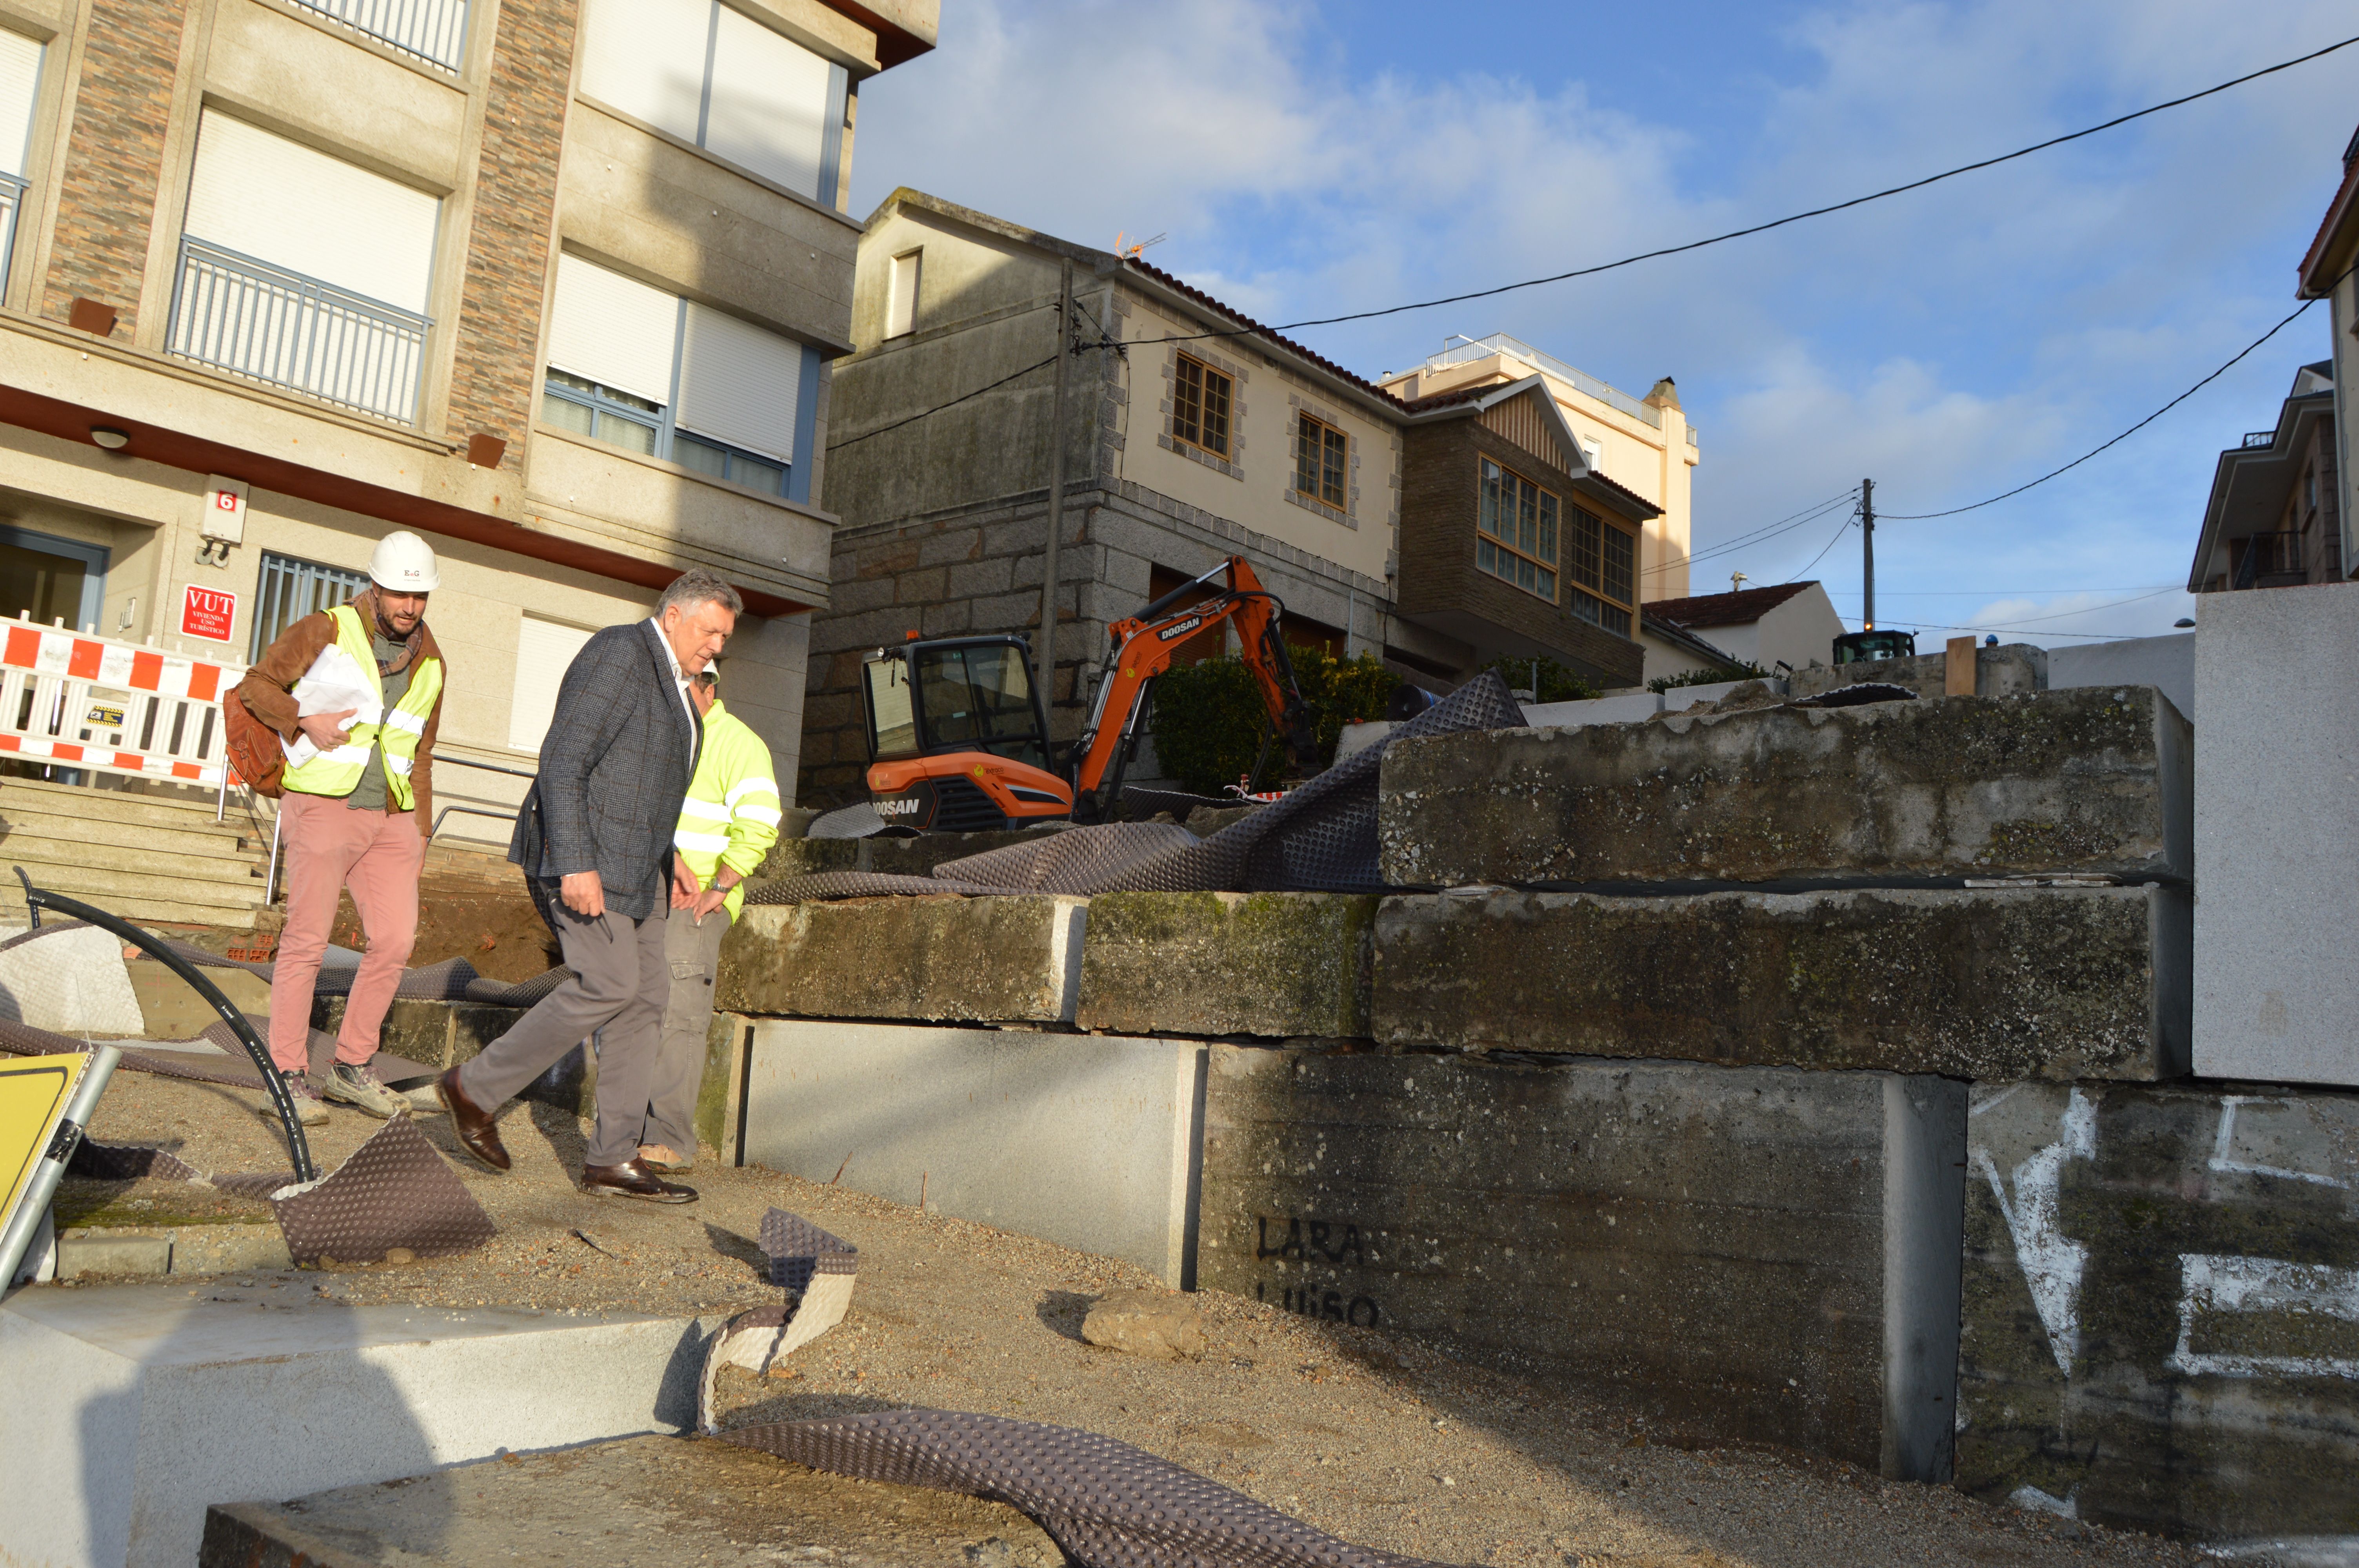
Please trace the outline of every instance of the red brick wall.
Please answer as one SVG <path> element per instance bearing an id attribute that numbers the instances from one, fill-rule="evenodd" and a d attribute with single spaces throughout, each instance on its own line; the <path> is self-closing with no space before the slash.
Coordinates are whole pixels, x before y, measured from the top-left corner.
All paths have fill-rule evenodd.
<path id="1" fill-rule="evenodd" d="M 520 473 L 533 397 L 539 378 L 538 344 L 545 282 L 551 261 L 559 170 L 579 11 L 578 0 L 504 0 L 488 74 L 483 139 L 456 339 L 450 401 L 450 434 L 455 438 L 482 431 L 507 441 L 501 468 Z"/>
<path id="2" fill-rule="evenodd" d="M 78 295 L 114 307 L 120 314 L 114 335 L 128 339 L 135 328 L 162 170 L 165 142 L 181 44 L 184 7 L 175 0 L 93 0 L 83 67 L 76 90 L 54 246 L 40 309 L 44 316 L 62 322 Z"/>

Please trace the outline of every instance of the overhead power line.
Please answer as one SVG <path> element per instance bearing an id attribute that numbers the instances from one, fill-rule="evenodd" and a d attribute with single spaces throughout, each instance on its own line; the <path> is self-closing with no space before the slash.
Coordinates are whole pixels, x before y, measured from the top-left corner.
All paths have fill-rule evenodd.
<path id="1" fill-rule="evenodd" d="M 1810 570 L 1828 554 L 1857 518 L 1857 513 L 1852 516 L 1845 518 L 1820 552 L 1801 569 L 1794 573 L 1786 580 L 1791 582 L 1801 579 Z"/>
<path id="2" fill-rule="evenodd" d="M 1807 524 L 1836 507 L 1854 499 L 1857 492 L 1854 488 L 1770 524 L 1737 535 L 1704 550 L 1645 568 L 1642 576 L 1657 575 L 1733 552 Z"/>
<path id="3" fill-rule="evenodd" d="M 2321 59 L 2359 43 L 2357 35 L 2325 47 L 2225 81 L 2218 84 L 1996 156 L 1967 163 L 1899 185 L 1690 242 L 1636 254 L 1614 261 L 1456 295 L 1327 318 L 1309 319 L 1282 325 L 1274 330 L 1283 331 L 1372 319 L 1429 308 L 1495 297 L 1510 292 L 1598 275 L 1647 261 L 1691 252 L 1884 200 L 2105 132 L 2142 118 L 2201 100 Z M 1202 336 L 1240 335 L 1225 331 Z"/>

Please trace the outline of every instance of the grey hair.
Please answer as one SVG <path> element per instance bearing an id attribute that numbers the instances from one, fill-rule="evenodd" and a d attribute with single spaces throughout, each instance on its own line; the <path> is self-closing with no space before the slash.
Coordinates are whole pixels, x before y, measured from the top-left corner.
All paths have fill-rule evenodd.
<path id="1" fill-rule="evenodd" d="M 736 589 L 715 574 L 701 568 L 691 568 L 674 580 L 665 590 L 658 601 L 655 613 L 659 620 L 667 610 L 677 607 L 684 611 L 703 603 L 715 603 L 734 615 L 743 615 L 745 608 L 742 597 Z"/>

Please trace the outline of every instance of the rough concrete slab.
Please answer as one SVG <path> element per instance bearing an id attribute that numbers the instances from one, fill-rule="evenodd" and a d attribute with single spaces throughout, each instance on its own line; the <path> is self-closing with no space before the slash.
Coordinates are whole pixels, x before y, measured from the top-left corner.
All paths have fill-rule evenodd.
<path id="1" fill-rule="evenodd" d="M 376 1568 L 383 1563 L 475 1565 L 496 1563 L 520 1568 L 647 1568 L 650 1564 L 772 1563 L 860 1568 L 1059 1568 L 1066 1559 L 1039 1526 L 1009 1506 L 925 1488 L 868 1483 L 807 1469 L 734 1444 L 642 1437 L 560 1453 L 510 1456 L 389 1483 L 343 1487 L 287 1501 L 226 1504 L 209 1509 L 198 1568 Z"/>
<path id="2" fill-rule="evenodd" d="M 1729 1439 L 1770 1442 L 1839 1457 L 1895 1477 L 1947 1478 L 1957 1314 L 1956 1247 L 1965 1111 L 1964 1087 L 1936 1078 L 1637 1063 L 1504 1064 L 1472 1059 L 1287 1052 L 1214 1045 L 1206 1103 L 1201 1282 L 1316 1316 L 1387 1327 L 1443 1346 L 1453 1355 L 1573 1385 L 1614 1387 L 1632 1401 Z"/>
<path id="3" fill-rule="evenodd" d="M 1944 697 L 1829 709 L 1779 708 L 1573 730 L 1510 730 L 1404 741 L 1385 752 L 1378 822 L 1386 880 L 1409 888 L 1491 883 L 1628 886 L 1920 884 L 2064 872 L 2182 881 L 2192 870 L 2190 727 L 2148 687 L 2052 692 L 2027 698 Z"/>
<path id="4" fill-rule="evenodd" d="M 0 1511 L 0 1560 L 54 1564 L 177 1568 L 196 1559 L 207 1506 L 224 1499 L 283 1496 L 413 1475 L 508 1449 L 544 1448 L 664 1429 L 690 1419 L 702 1332 L 696 1323 L 633 1316 L 579 1318 L 495 1309 L 462 1313 L 419 1307 L 353 1307 L 316 1298 L 300 1276 L 270 1288 L 118 1286 L 22 1290 L 0 1306 L 0 1360 L 12 1395 L 0 1413 L 0 1447 L 9 1454 L 11 1487 L 49 1506 Z"/>
<path id="5" fill-rule="evenodd" d="M 1641 721 L 1663 710 L 1663 697 L 1649 690 L 1640 689 L 1596 698 L 1556 703 L 1521 705 L 1527 724 L 1534 727 L 1574 728 L 1596 724 Z"/>
<path id="6" fill-rule="evenodd" d="M 1189 1289 L 1204 1045 L 1196 1042 L 996 1030 L 757 1021 L 745 1086 L 745 1161 L 819 1182 L 834 1182 L 881 1196 L 1143 1265 L 1171 1284 Z"/>
<path id="7" fill-rule="evenodd" d="M 1338 1037 L 1368 1035 L 1371 937 L 1378 900 L 1371 896 L 1284 892 L 1122 892 L 1094 897 L 1083 947 L 1076 1022 L 1082 1027 L 1122 1033 Z"/>
<path id="8" fill-rule="evenodd" d="M 2084 646 L 2051 649 L 2048 654 L 2049 690 L 2104 686 L 2146 686 L 2158 688 L 2190 723 L 2195 722 L 2195 634 L 2190 633 L 2093 643 Z"/>
<path id="9" fill-rule="evenodd" d="M 1798 698 L 1819 695 L 1843 686 L 1870 682 L 1905 686 L 1925 697 L 1940 697 L 1947 691 L 1947 651 L 1906 659 L 1865 662 L 1841 665 L 1812 665 L 1793 673 L 1789 679 L 1790 695 Z M 1977 648 L 1974 695 L 1986 697 L 2027 695 L 2050 687 L 2049 650 L 2026 643 Z"/>
<path id="10" fill-rule="evenodd" d="M 161 963 L 142 959 L 125 964 L 144 1020 L 144 1032 L 147 1038 L 169 1041 L 192 1039 L 219 1020 L 219 1014 L 188 984 Z M 238 1009 L 265 1017 L 269 1011 L 269 983 L 261 977 L 245 969 L 223 967 L 207 969 L 207 977 Z"/>
<path id="11" fill-rule="evenodd" d="M 2202 881 L 2196 917 L 2195 1063 L 2203 1076 L 2359 1086 L 2359 1039 L 2345 988 L 2332 980 L 2347 968 L 2351 932 L 2359 925 L 2359 596 L 2343 584 L 2207 595 L 2196 634 L 2196 700 L 2207 718 L 2196 741 L 2196 856 Z"/>
<path id="12" fill-rule="evenodd" d="M 2331 1091 L 2025 1085 L 1976 1087 L 1970 1117 L 1957 1485 L 1976 1496 L 2225 1546 L 2309 1537 L 2359 1538 L 2359 1097 Z"/>
<path id="13" fill-rule="evenodd" d="M 723 942 L 719 960 L 716 1008 L 752 1015 L 973 1022 L 1071 1022 L 1076 1004 L 1089 900 L 1044 894 L 971 897 L 948 894 L 747 907 Z"/>
<path id="14" fill-rule="evenodd" d="M 472 1058 L 521 1018 L 526 1010 L 430 1000 L 397 998 L 389 1005 L 380 1036 L 380 1051 L 440 1069 L 450 1067 Z M 333 1035 L 341 1029 L 348 998 L 341 994 L 314 998 L 311 1027 Z"/>
<path id="15" fill-rule="evenodd" d="M 2179 1077 L 2188 1071 L 2189 898 L 2182 891 L 2155 888 L 1852 890 L 1788 894 L 1731 892 L 1652 898 L 1509 892 L 1385 899 L 1375 926 L 1374 1033 L 1387 1046 L 1688 1059 L 1725 1064 L 1928 1072 L 1983 1080 Z"/>
<path id="16" fill-rule="evenodd" d="M 1758 685 L 1767 694 L 1780 697 L 1788 695 L 1788 683 L 1782 677 L 1754 677 L 1669 689 L 1660 695 L 1661 712 L 1678 713 L 1698 706 L 1719 702 L 1742 689 Z"/>
<path id="17" fill-rule="evenodd" d="M 207 1274 L 261 1270 L 286 1270 L 293 1266 L 284 1234 L 276 1224 L 211 1223 L 160 1227 L 69 1227 L 58 1239 L 55 1278 L 74 1279 L 96 1275 Z"/>

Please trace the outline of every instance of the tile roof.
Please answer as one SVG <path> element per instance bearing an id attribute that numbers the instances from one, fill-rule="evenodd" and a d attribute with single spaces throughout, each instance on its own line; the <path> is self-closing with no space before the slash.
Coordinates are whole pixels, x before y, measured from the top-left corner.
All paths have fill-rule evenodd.
<path id="1" fill-rule="evenodd" d="M 1646 615 L 1688 628 L 1748 623 L 1808 589 L 1819 586 L 1816 579 L 1683 599 L 1648 601 L 1642 607 Z"/>
<path id="2" fill-rule="evenodd" d="M 1323 371 L 1363 390 L 1397 410 L 1408 406 L 1395 395 L 1281 334 L 1157 266 L 1133 256 L 1125 258 L 1125 265 L 1141 275 L 1234 321 L 1255 334 L 1320 367 Z"/>

